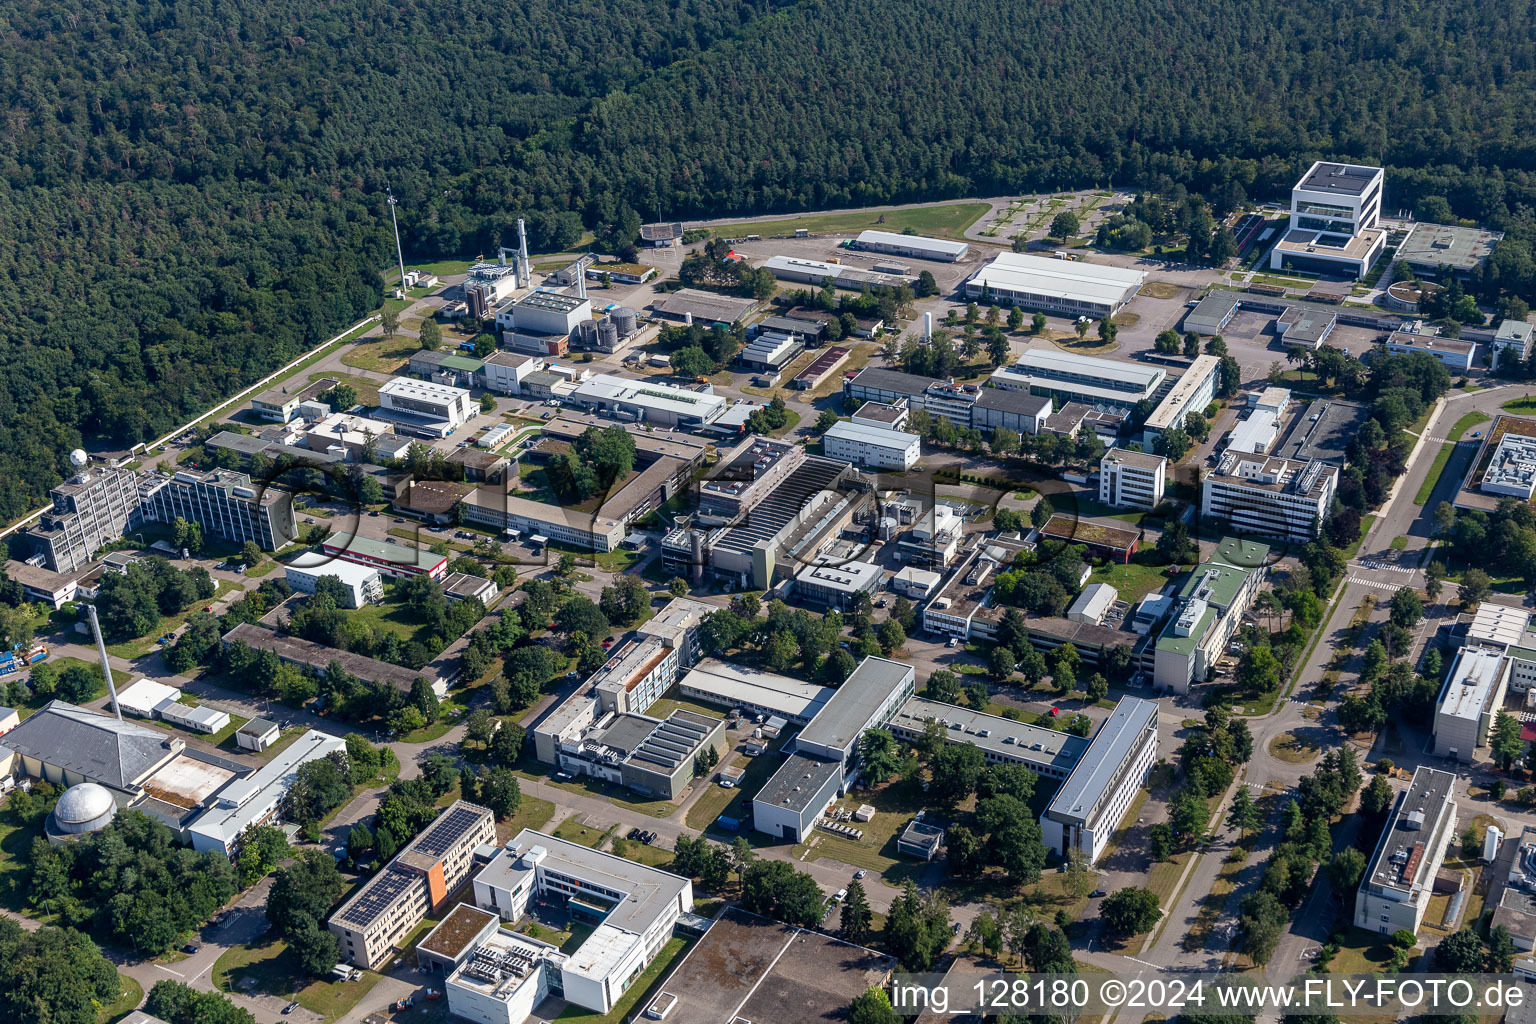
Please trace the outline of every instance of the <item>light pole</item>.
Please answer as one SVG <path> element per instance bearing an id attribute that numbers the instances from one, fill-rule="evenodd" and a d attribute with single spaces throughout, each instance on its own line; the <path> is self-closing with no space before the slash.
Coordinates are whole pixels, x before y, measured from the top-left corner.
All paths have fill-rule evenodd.
<path id="1" fill-rule="evenodd" d="M 405 291 L 405 272 L 403 262 L 403 256 L 398 231 L 398 225 L 395 208 L 398 202 L 392 195 L 392 189 L 387 189 L 387 202 L 390 207 L 393 231 L 397 249 L 397 257 L 400 273 L 399 285 L 402 297 Z"/>

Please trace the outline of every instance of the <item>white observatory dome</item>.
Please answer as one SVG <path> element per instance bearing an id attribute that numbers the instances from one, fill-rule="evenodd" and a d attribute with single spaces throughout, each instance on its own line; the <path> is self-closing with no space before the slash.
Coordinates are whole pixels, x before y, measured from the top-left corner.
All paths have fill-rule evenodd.
<path id="1" fill-rule="evenodd" d="M 77 448 L 72 451 L 70 455 L 70 461 L 77 467 L 84 467 L 88 461 L 88 454 L 82 449 Z"/>
<path id="2" fill-rule="evenodd" d="M 96 831 L 110 822 L 116 814 L 116 803 L 111 793 L 100 785 L 88 781 L 71 787 L 61 796 L 51 815 L 53 831 L 65 834 L 81 834 Z"/>

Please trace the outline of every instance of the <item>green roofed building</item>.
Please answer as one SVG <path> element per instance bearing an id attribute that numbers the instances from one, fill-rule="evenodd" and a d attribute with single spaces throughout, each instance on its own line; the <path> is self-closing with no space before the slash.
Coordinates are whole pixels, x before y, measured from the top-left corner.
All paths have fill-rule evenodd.
<path id="1" fill-rule="evenodd" d="M 1197 567 L 1175 598 L 1176 611 L 1157 639 L 1154 650 L 1154 687 L 1186 694 L 1193 682 L 1205 680 L 1238 629 L 1242 615 L 1251 605 L 1267 572 L 1271 552 L 1266 544 L 1235 537 L 1225 537 L 1210 560 Z"/>

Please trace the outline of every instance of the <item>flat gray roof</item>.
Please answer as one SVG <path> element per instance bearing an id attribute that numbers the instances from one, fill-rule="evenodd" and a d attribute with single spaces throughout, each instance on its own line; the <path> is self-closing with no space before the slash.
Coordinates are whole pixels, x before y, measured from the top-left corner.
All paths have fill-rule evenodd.
<path id="1" fill-rule="evenodd" d="M 1474 271 L 1488 258 L 1494 247 L 1503 236 L 1502 232 L 1495 232 L 1452 225 L 1418 223 L 1410 231 L 1395 258 L 1413 265 L 1438 267 L 1446 266 L 1459 271 Z"/>
<path id="2" fill-rule="evenodd" d="M 914 672 L 910 666 L 878 657 L 867 657 L 837 689 L 821 710 L 802 731 L 796 741 L 801 745 L 814 744 L 832 748 L 845 748 L 857 739 L 880 707 Z"/>
<path id="3" fill-rule="evenodd" d="M 1439 823 L 1450 807 L 1456 776 L 1432 768 L 1418 767 L 1406 792 L 1399 796 L 1390 824 L 1383 833 L 1369 868 L 1361 883 L 1362 887 L 1374 886 L 1398 889 L 1421 888 L 1433 880 L 1426 876 L 1435 857 L 1427 845 L 1435 841 Z"/>
<path id="4" fill-rule="evenodd" d="M 1355 196 L 1362 195 L 1382 169 L 1378 167 L 1319 161 L 1315 162 L 1296 187 L 1301 189 Z"/>
<path id="5" fill-rule="evenodd" d="M 1314 459 L 1337 461 L 1345 457 L 1348 447 L 1369 413 L 1366 405 L 1335 399 L 1317 399 L 1296 415 L 1288 427 L 1282 440 L 1271 454 L 1297 461 L 1309 461 Z"/>
<path id="6" fill-rule="evenodd" d="M 1055 795 L 1047 811 L 1055 820 L 1085 820 L 1114 778 L 1121 765 L 1131 753 L 1142 732 L 1156 715 L 1157 704 L 1140 698 L 1126 697 L 1120 700 L 1112 714 L 1093 737 L 1077 766 Z"/>
<path id="7" fill-rule="evenodd" d="M 783 764 L 754 797 L 754 801 L 800 812 L 835 779 L 842 776 L 842 765 L 837 761 L 796 753 L 788 756 Z"/>
<path id="8" fill-rule="evenodd" d="M 979 408 L 1030 416 L 1037 416 L 1043 411 L 1048 413 L 1052 406 L 1052 400 L 1047 396 L 1037 396 L 1026 391 L 991 387 L 983 387 L 975 405 Z"/>

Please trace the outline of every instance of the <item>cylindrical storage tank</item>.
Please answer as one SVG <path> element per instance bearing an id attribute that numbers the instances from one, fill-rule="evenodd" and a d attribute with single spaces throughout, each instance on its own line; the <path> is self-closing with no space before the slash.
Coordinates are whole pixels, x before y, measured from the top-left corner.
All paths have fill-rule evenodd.
<path id="1" fill-rule="evenodd" d="M 586 320 L 577 324 L 576 331 L 576 342 L 581 347 L 592 347 L 598 340 L 598 325 L 596 321 Z"/>
<path id="2" fill-rule="evenodd" d="M 610 350 L 618 345 L 619 331 L 611 319 L 605 319 L 597 324 L 597 335 L 598 347 L 605 350 Z"/>
<path id="3" fill-rule="evenodd" d="M 627 338 L 635 333 L 638 328 L 638 321 L 636 312 L 633 308 L 621 306 L 613 310 L 610 315 L 610 320 L 614 323 L 620 338 Z"/>

